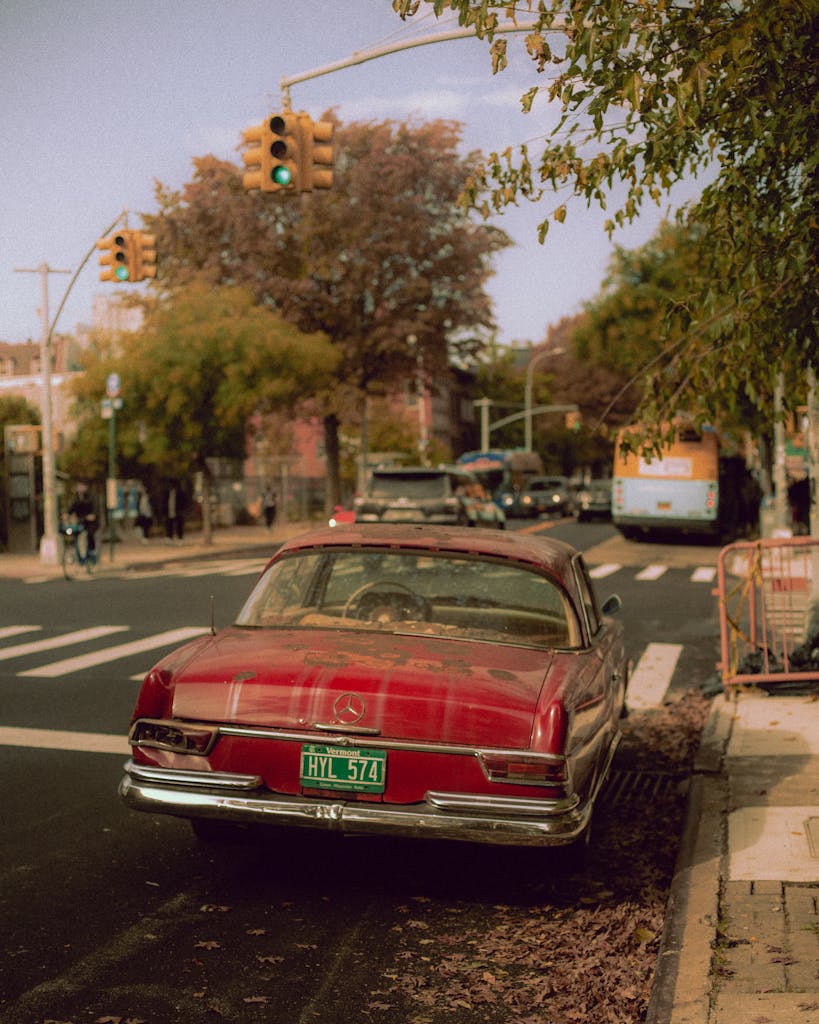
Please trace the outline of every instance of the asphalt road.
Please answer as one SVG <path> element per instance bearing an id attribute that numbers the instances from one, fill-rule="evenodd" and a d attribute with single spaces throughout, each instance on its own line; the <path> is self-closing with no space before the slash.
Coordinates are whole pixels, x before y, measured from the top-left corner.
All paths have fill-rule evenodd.
<path id="1" fill-rule="evenodd" d="M 526 905 L 541 898 L 548 876 L 530 854 L 465 847 L 345 839 L 320 835 L 274 835 L 268 842 L 229 849 L 199 845 L 185 822 L 127 812 L 115 794 L 126 752 L 123 741 L 141 675 L 164 648 L 156 643 L 170 630 L 208 628 L 212 612 L 217 626 L 229 622 L 250 589 L 259 562 L 250 557 L 211 565 L 176 574 L 157 571 L 81 583 L 4 581 L 0 601 L 0 788 L 3 816 L 0 864 L 3 954 L 0 960 L 0 1021 L 4 1024 L 111 1021 L 174 1024 L 203 1021 L 275 1022 L 407 1021 L 410 1006 L 385 1002 L 382 980 L 401 967 L 405 937 L 414 934 L 416 955 L 423 956 L 423 910 L 445 919 L 457 913 L 477 935 L 485 908 L 497 904 Z M 704 680 L 714 669 L 718 639 L 715 599 L 707 582 L 692 580 L 695 569 L 716 562 L 717 550 L 640 545 L 623 541 L 608 525 L 564 522 L 547 528 L 587 551 L 589 565 L 607 567 L 597 584 L 600 595 L 620 593 L 631 655 L 637 662 L 648 644 L 677 645 L 680 654 L 668 685 L 670 697 Z M 29 649 L 32 638 L 56 637 L 103 624 L 117 630 L 102 637 L 79 636 L 67 647 Z M 100 752 L 90 752 L 81 735 L 74 749 L 48 749 L 49 741 L 73 732 L 103 737 Z M 114 660 L 94 660 L 103 647 L 119 649 Z"/>

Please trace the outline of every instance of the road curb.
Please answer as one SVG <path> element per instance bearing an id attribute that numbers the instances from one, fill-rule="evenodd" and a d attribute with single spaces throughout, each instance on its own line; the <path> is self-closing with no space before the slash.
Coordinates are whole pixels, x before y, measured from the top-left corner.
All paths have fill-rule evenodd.
<path id="1" fill-rule="evenodd" d="M 722 859 L 726 848 L 728 785 L 720 770 L 733 719 L 733 712 L 727 700 L 717 698 L 702 734 L 690 783 L 683 831 L 666 909 L 665 919 L 645 1024 L 708 1024 L 711 999 L 711 960 L 718 924 Z"/>

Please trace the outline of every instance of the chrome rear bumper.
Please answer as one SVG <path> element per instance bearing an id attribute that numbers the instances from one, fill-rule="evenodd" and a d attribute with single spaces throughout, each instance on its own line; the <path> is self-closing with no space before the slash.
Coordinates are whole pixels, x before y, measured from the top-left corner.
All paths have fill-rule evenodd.
<path id="1" fill-rule="evenodd" d="M 379 835 L 412 838 L 424 837 L 498 845 L 525 846 L 559 846 L 571 843 L 583 833 L 591 817 L 592 801 L 582 802 L 577 798 L 551 800 L 428 792 L 422 804 L 404 805 L 286 796 L 266 790 L 259 776 L 212 772 L 204 773 L 139 765 L 128 760 L 118 793 L 128 807 L 141 811 L 246 824 L 260 824 L 319 829 L 362 835 Z"/>

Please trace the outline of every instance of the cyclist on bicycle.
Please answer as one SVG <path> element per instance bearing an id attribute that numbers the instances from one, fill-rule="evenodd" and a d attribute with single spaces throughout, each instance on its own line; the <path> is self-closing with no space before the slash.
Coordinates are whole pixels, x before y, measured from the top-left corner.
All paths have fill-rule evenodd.
<path id="1" fill-rule="evenodd" d="M 98 521 L 95 504 L 87 483 L 78 482 L 74 499 L 68 509 L 69 515 L 75 516 L 77 520 L 85 527 L 87 534 L 87 549 L 89 553 L 95 551 L 95 534 L 98 527 Z"/>

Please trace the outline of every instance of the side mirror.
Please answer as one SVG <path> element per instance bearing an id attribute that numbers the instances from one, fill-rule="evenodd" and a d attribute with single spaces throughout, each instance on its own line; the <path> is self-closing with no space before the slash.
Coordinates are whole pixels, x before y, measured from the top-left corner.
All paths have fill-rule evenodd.
<path id="1" fill-rule="evenodd" d="M 612 594 L 604 602 L 601 609 L 602 614 L 607 615 L 614 615 L 621 609 L 622 605 L 621 600 L 617 594 Z"/>

